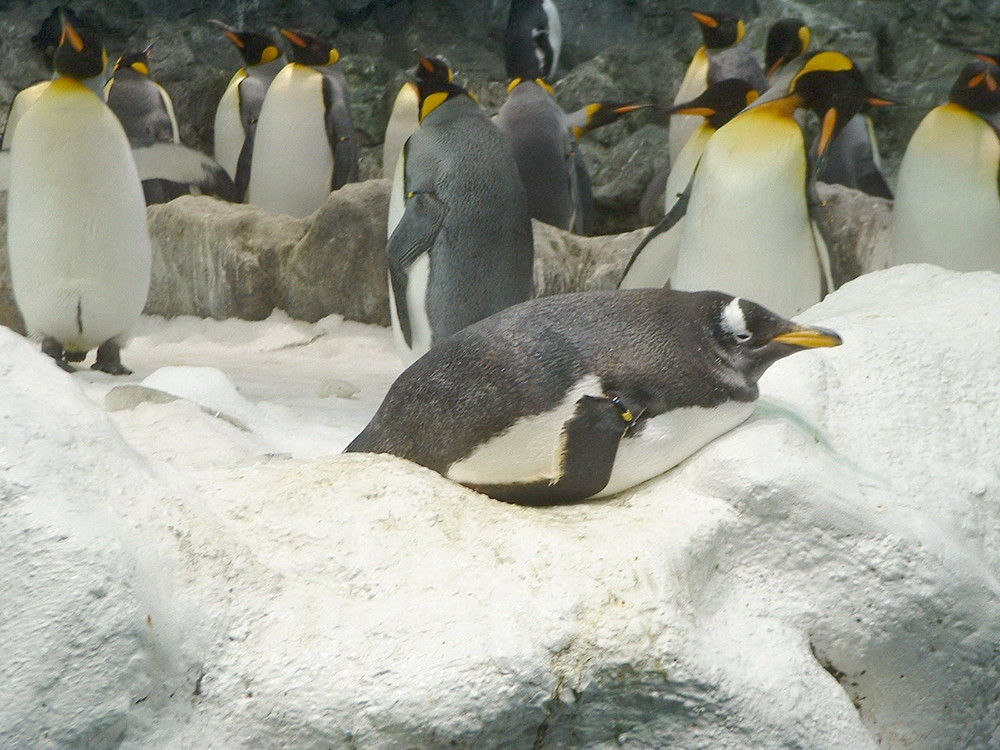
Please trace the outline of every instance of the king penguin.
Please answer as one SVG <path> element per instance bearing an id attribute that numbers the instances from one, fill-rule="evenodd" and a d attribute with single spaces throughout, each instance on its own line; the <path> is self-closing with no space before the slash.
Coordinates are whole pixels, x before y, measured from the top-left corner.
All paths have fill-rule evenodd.
<path id="1" fill-rule="evenodd" d="M 285 65 L 284 55 L 268 36 L 255 32 L 237 30 L 218 21 L 213 21 L 241 54 L 244 64 L 232 77 L 216 108 L 214 124 L 214 154 L 216 159 L 231 177 L 235 185 L 237 201 L 244 200 L 249 176 L 255 133 L 261 109 L 267 90 L 277 74 Z"/>
<path id="2" fill-rule="evenodd" d="M 738 78 L 747 82 L 755 90 L 764 91 L 767 86 L 763 72 L 752 51 L 744 41 L 746 27 L 743 21 L 733 14 L 718 12 L 707 12 L 685 8 L 700 25 L 704 45 L 695 52 L 674 100 L 675 105 L 693 100 L 707 89 L 710 84 L 730 78 Z M 669 132 L 670 163 L 675 164 L 684 145 L 701 123 L 697 116 L 680 115 L 671 118 Z"/>
<path id="3" fill-rule="evenodd" d="M 442 62 L 420 56 L 417 75 L 421 128 L 406 141 L 394 182 L 390 206 L 403 206 L 402 215 L 392 231 L 387 245 L 391 314 L 397 347 L 404 362 L 412 361 L 462 328 L 507 307 L 530 298 L 533 293 L 533 240 L 525 193 L 507 140 L 466 91 L 441 73 Z"/>
<path id="4" fill-rule="evenodd" d="M 395 173 L 396 165 L 405 142 L 419 127 L 419 107 L 417 87 L 413 81 L 405 81 L 401 86 L 394 101 L 387 124 L 383 144 L 383 154 L 382 161 L 384 178 L 392 179 Z"/>
<path id="5" fill-rule="evenodd" d="M 753 102 L 760 94 L 742 79 L 726 79 L 710 85 L 707 90 L 694 100 L 676 105 L 668 111 L 667 115 L 695 115 L 703 118 L 703 122 L 688 140 L 670 171 L 666 181 L 665 194 L 665 214 L 668 215 L 687 187 L 708 141 L 715 132 Z M 643 244 L 639 246 L 620 284 L 620 288 L 663 287 L 676 267 L 681 235 L 680 231 L 659 233 L 651 233 Z"/>
<path id="6" fill-rule="evenodd" d="M 357 148 L 345 77 L 337 65 L 339 54 L 330 43 L 313 34 L 281 28 L 280 32 L 291 44 L 290 61 L 277 75 L 269 87 L 262 107 L 255 137 L 246 201 L 271 211 L 301 217 L 311 214 L 324 204 L 330 192 L 358 178 Z"/>
<path id="7" fill-rule="evenodd" d="M 149 146 L 155 143 L 180 143 L 179 130 L 172 100 L 167 91 L 150 77 L 150 55 L 152 44 L 138 52 L 127 51 L 117 60 L 111 77 L 105 86 L 105 98 L 109 107 L 118 117 L 133 148 Z M 166 202 L 190 192 L 189 186 L 162 180 L 143 180 L 143 190 L 147 205 Z"/>
<path id="8" fill-rule="evenodd" d="M 651 234 L 680 231 L 676 270 L 669 279 L 673 289 L 720 289 L 755 299 L 782 315 L 795 315 L 818 301 L 833 288 L 826 246 L 810 212 L 815 201 L 804 132 L 794 116 L 799 108 L 816 112 L 822 124 L 817 149 L 820 161 L 836 134 L 867 100 L 873 104 L 885 101 L 871 95 L 859 70 L 846 55 L 828 50 L 810 55 L 793 79 L 786 95 L 764 95 L 716 132 L 708 142 L 687 190 Z M 642 244 L 630 264 L 640 263 Z"/>
<path id="9" fill-rule="evenodd" d="M 121 364 L 120 348 L 145 305 L 150 281 L 151 247 L 140 180 L 123 127 L 104 101 L 81 81 L 102 75 L 108 58 L 97 36 L 63 18 L 61 40 L 53 59 L 57 76 L 23 117 L 13 138 L 8 206 L 8 248 L 15 299 L 30 333 L 43 338 L 42 349 L 67 370 L 97 346 L 95 369 L 118 375 L 131 372 Z"/>
<path id="10" fill-rule="evenodd" d="M 769 27 L 765 43 L 764 67 L 767 80 L 771 81 L 783 67 L 796 58 L 806 53 L 810 45 L 812 36 L 811 31 L 804 21 L 798 18 L 785 18 L 777 21 Z"/>
<path id="11" fill-rule="evenodd" d="M 687 292 L 651 289 L 571 293 L 524 302 L 467 328 L 441 344 L 404 371 L 392 385 L 376 415 L 345 451 L 392 454 L 416 462 L 460 483 L 503 501 L 545 506 L 614 494 L 661 474 L 745 420 L 753 410 L 760 376 L 777 360 L 804 349 L 840 345 L 839 335 L 827 329 L 801 326 L 776 315 L 753 302 L 717 292 Z"/>
<path id="12" fill-rule="evenodd" d="M 511 0 L 504 40 L 505 61 L 507 78 L 542 78 L 548 81 L 554 81 L 561 51 L 562 32 L 560 18 L 557 8 L 552 0 Z M 525 61 L 530 58 L 535 62 L 535 70 L 525 70 Z"/>
<path id="13" fill-rule="evenodd" d="M 892 227 L 892 241 L 895 263 L 931 263 L 958 271 L 1000 270 L 1000 194 L 997 189 L 1000 165 L 1000 68 L 990 63 L 979 60 L 964 67 L 951 90 L 948 102 L 931 110 L 920 123 L 909 142 L 899 169 Z"/>
<path id="14" fill-rule="evenodd" d="M 508 87 L 508 98 L 500 108 L 496 121 L 497 126 L 510 143 L 527 196 L 529 211 L 533 218 L 564 230 L 583 234 L 581 203 L 576 161 L 576 142 L 565 113 L 555 100 L 551 86 L 541 78 L 531 79 L 515 78 Z"/>

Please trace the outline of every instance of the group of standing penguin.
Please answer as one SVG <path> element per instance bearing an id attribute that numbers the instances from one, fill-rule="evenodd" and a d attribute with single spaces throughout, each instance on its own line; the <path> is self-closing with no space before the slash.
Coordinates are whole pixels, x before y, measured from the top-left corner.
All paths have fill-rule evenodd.
<path id="1" fill-rule="evenodd" d="M 894 103 L 872 93 L 852 59 L 836 51 L 809 52 L 810 30 L 798 19 L 782 20 L 769 33 L 763 69 L 745 43 L 745 22 L 729 14 L 689 9 L 705 41 L 693 58 L 670 111 L 670 172 L 665 177 L 665 217 L 636 248 L 617 292 L 570 294 L 534 301 L 532 218 L 576 233 L 589 233 L 594 218 L 589 173 L 576 144 L 587 132 L 646 105 L 602 100 L 567 114 L 552 96 L 563 30 L 553 0 L 512 0 L 504 39 L 508 100 L 491 119 L 443 58 L 418 54 L 412 77 L 399 91 L 386 132 L 382 172 L 393 180 L 387 223 L 389 302 L 396 346 L 409 367 L 394 384 L 374 419 L 346 450 L 398 454 L 502 500 L 546 504 L 611 494 L 662 472 L 750 415 L 759 379 L 770 364 L 799 350 L 839 345 L 836 333 L 788 321 L 834 288 L 825 243 L 814 217 L 816 180 L 833 180 L 889 199 L 867 110 Z M 10 152 L 8 247 L 15 297 L 29 330 L 64 370 L 97 348 L 96 370 L 126 375 L 119 350 L 146 302 L 152 259 L 144 205 L 199 191 L 296 216 L 310 215 L 335 189 L 358 179 L 358 155 L 347 87 L 333 44 L 308 32 L 282 27 L 287 57 L 269 36 L 215 22 L 244 58 L 216 108 L 214 160 L 181 145 L 170 97 L 150 77 L 150 49 L 123 54 L 106 84 L 107 55 L 99 38 L 65 8 L 58 8 L 33 40 L 52 63 L 53 79 L 18 94 L 1 145 Z M 899 261 L 924 260 L 963 270 L 999 268 L 1000 71 L 995 54 L 979 53 L 957 80 L 947 103 L 931 112 L 914 135 L 899 172 L 893 236 Z M 808 111 L 819 118 L 819 139 L 810 145 L 800 119 Z M 62 169 L 85 175 L 87 188 L 56 178 Z"/>

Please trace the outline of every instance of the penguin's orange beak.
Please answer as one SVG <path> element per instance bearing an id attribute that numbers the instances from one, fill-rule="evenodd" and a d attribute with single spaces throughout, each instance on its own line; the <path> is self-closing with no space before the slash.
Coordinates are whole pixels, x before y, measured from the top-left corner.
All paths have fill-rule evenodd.
<path id="1" fill-rule="evenodd" d="M 64 44 L 68 40 L 75 51 L 82 52 L 84 45 L 83 39 L 69 21 L 64 17 L 62 20 L 62 31 L 60 41 L 60 45 Z"/>
<path id="2" fill-rule="evenodd" d="M 708 28 L 714 29 L 719 26 L 719 21 L 710 15 L 702 12 L 690 9 L 687 9 L 691 16 L 700 24 Z"/>
<path id="3" fill-rule="evenodd" d="M 832 107 L 824 113 L 822 120 L 820 133 L 817 148 L 817 156 L 821 158 L 825 153 L 831 141 L 836 130 L 839 115 L 836 107 Z"/>
<path id="4" fill-rule="evenodd" d="M 278 30 L 286 39 L 297 47 L 304 48 L 308 47 L 308 42 L 292 30 L 282 28 Z"/>
<path id="5" fill-rule="evenodd" d="M 772 341 L 802 348 L 811 348 L 834 347 L 841 345 L 843 341 L 839 334 L 829 329 L 817 327 L 807 327 L 803 326 L 781 334 L 773 338 Z"/>

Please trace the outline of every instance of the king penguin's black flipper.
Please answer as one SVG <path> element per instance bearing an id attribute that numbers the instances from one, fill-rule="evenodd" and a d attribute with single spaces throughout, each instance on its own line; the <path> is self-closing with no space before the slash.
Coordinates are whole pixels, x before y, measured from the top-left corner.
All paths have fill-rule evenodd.
<path id="1" fill-rule="evenodd" d="M 334 155 L 334 167 L 331 183 L 331 190 L 335 190 L 348 183 L 358 181 L 358 156 L 353 123 L 348 106 L 346 83 L 341 74 L 338 78 L 331 73 L 323 76 L 323 95 L 326 117 L 326 127 L 328 140 Z"/>
<path id="2" fill-rule="evenodd" d="M 683 193 L 681 193 L 671 209 L 664 218 L 651 229 L 633 253 L 624 271 L 622 280 L 619 284 L 620 289 L 626 281 L 630 272 L 641 254 L 654 239 L 673 230 L 679 230 L 679 224 L 686 214 L 693 186 L 694 173 Z M 625 288 L 634 288 L 630 285 Z"/>
<path id="3" fill-rule="evenodd" d="M 419 256 L 431 251 L 444 220 L 444 208 L 437 196 L 429 192 L 418 192 L 409 197 L 403 215 L 388 241 L 387 250 L 389 270 L 398 321 L 407 345 L 412 347 L 412 333 L 409 319 L 406 293 L 409 268 Z"/>

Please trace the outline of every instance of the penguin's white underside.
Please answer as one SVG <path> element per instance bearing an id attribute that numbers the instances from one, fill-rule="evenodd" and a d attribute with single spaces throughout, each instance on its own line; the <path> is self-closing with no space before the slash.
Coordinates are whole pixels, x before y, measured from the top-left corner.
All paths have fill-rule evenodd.
<path id="1" fill-rule="evenodd" d="M 579 380 L 553 409 L 545 413 L 522 417 L 501 433 L 475 448 L 470 455 L 452 464 L 444 474 L 453 481 L 474 485 L 508 485 L 546 481 L 553 484 L 563 475 L 564 426 L 575 414 L 577 403 L 584 396 L 605 397 L 600 377 L 589 373 Z M 744 421 L 753 411 L 753 402 L 729 401 L 712 408 L 694 407 L 678 408 L 645 420 L 641 431 L 621 439 L 608 485 L 593 497 L 602 497 L 616 493 L 663 473 L 711 441 Z"/>
<path id="2" fill-rule="evenodd" d="M 795 315 L 820 300 L 823 248 L 817 248 L 814 229 L 805 193 L 807 162 L 802 132 L 793 120 L 780 129 L 774 126 L 766 138 L 754 138 L 761 128 L 755 122 L 750 133 L 737 118 L 714 134 L 698 166 L 695 185 L 686 214 L 677 268 L 671 279 L 671 287 L 684 290 L 718 289 L 750 299 L 783 315 Z M 706 183 L 712 190 L 698 188 Z"/>
<path id="3" fill-rule="evenodd" d="M 239 92 L 239 84 L 246 76 L 246 70 L 241 68 L 231 79 L 218 105 L 214 122 L 214 149 L 215 159 L 231 177 L 235 179 L 238 162 L 245 136 L 240 115 Z"/>
<path id="4" fill-rule="evenodd" d="M 334 161 L 326 129 L 322 74 L 309 67 L 293 63 L 286 66 L 275 78 L 268 90 L 257 126 L 247 197 L 247 202 L 270 210 L 299 217 L 307 216 L 323 205 L 331 190 Z"/>
<path id="5" fill-rule="evenodd" d="M 894 209 L 892 238 L 895 263 L 926 262 L 961 271 L 988 270 L 1000 272 L 1000 197 L 997 186 L 1000 145 L 996 131 L 979 116 L 955 104 L 947 104 L 937 108 L 926 116 L 912 137 L 900 167 Z"/>

